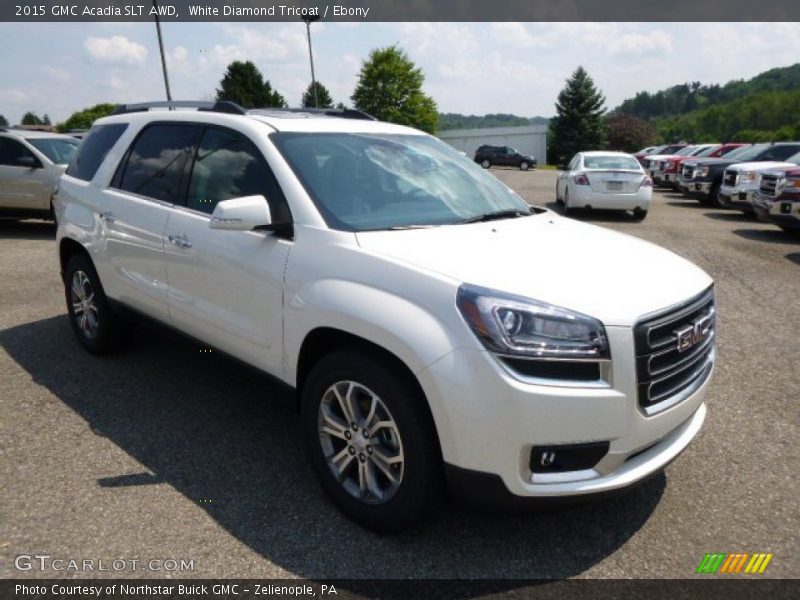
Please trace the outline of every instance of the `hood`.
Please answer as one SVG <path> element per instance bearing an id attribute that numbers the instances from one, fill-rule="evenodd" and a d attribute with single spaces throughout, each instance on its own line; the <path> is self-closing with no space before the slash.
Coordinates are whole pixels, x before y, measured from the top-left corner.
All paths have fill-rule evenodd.
<path id="1" fill-rule="evenodd" d="M 732 164 L 733 161 L 727 160 L 723 157 L 706 158 L 686 157 L 687 159 L 686 163 L 696 165 L 714 165 L 723 163 Z"/>
<path id="2" fill-rule="evenodd" d="M 412 230 L 359 232 L 356 237 L 361 247 L 377 255 L 382 255 L 447 276 L 461 283 L 469 283 L 531 298 L 580 312 L 598 318 L 607 325 L 631 326 L 642 315 L 680 303 L 701 292 L 712 283 L 710 277 L 696 266 L 672 252 L 634 237 L 562 217 L 550 211 L 529 217 L 462 225 L 452 225 Z"/>
<path id="3" fill-rule="evenodd" d="M 776 161 L 752 161 L 754 162 L 735 163 L 731 164 L 729 168 L 740 172 L 749 171 L 761 171 L 770 169 L 792 167 L 798 167 L 795 163 Z"/>

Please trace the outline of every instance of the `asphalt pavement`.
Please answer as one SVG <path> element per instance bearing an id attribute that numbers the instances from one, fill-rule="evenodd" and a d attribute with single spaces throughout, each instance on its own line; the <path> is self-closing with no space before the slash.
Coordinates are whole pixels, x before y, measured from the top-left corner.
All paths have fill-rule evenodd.
<path id="1" fill-rule="evenodd" d="M 608 212 L 579 213 L 576 218 L 655 242 L 697 263 L 715 278 L 718 307 L 718 364 L 708 392 L 708 415 L 704 428 L 687 450 L 660 475 L 614 500 L 567 510 L 514 514 L 477 511 L 448 501 L 434 521 L 399 535 L 381 537 L 365 531 L 341 516 L 325 498 L 308 465 L 291 393 L 270 379 L 159 327 L 145 323 L 132 329 L 126 350 L 112 357 L 97 358 L 84 353 L 73 338 L 66 316 L 52 225 L 36 221 L 0 224 L 0 577 L 91 577 L 518 578 L 691 578 L 706 552 L 773 552 L 768 572 L 771 577 L 800 577 L 799 517 L 800 426 L 800 238 L 735 212 L 711 209 L 671 193 L 658 192 L 646 221 Z M 554 207 L 555 172 L 493 169 L 493 173 L 532 203 Z M 94 560 L 95 571 L 17 570 L 15 557 L 40 554 L 56 559 Z M 108 567 L 115 558 L 127 561 L 124 570 L 97 571 L 100 560 Z M 172 561 L 192 561 L 193 570 L 172 570 Z"/>

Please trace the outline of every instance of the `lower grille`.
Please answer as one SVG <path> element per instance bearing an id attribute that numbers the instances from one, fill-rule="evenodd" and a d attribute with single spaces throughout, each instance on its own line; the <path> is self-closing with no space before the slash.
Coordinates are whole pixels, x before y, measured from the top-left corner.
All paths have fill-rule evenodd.
<path id="1" fill-rule="evenodd" d="M 779 191 L 780 176 L 775 174 L 765 173 L 761 176 L 760 185 L 760 192 L 766 196 L 775 197 L 778 195 Z"/>
<path id="2" fill-rule="evenodd" d="M 715 308 L 713 288 L 709 288 L 706 292 L 682 305 L 648 317 L 636 324 L 634 328 L 638 398 L 640 406 L 649 414 L 654 414 L 679 402 L 693 392 L 708 376 L 712 370 L 715 339 Z"/>
<path id="3" fill-rule="evenodd" d="M 735 187 L 738 185 L 739 173 L 733 170 L 726 170 L 724 174 L 723 181 L 724 185 L 731 187 Z"/>

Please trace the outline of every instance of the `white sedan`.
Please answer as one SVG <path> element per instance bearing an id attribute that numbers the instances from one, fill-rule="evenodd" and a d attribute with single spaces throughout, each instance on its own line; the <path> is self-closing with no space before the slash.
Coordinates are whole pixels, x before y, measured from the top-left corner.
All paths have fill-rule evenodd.
<path id="1" fill-rule="evenodd" d="M 566 169 L 559 172 L 556 187 L 556 201 L 564 206 L 564 214 L 569 214 L 573 209 L 594 208 L 632 211 L 634 218 L 640 220 L 646 217 L 652 197 L 652 181 L 635 158 L 629 154 L 617 152 L 593 151 L 577 153 L 572 159 Z"/>

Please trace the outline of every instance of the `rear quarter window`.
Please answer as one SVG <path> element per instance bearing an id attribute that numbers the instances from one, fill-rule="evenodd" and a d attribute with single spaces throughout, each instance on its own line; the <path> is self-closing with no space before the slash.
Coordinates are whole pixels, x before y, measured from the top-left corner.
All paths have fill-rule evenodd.
<path id="1" fill-rule="evenodd" d="M 66 173 L 71 176 L 86 181 L 91 181 L 110 150 L 118 140 L 126 129 L 128 124 L 109 124 L 93 126 L 80 145 L 68 166 Z"/>

